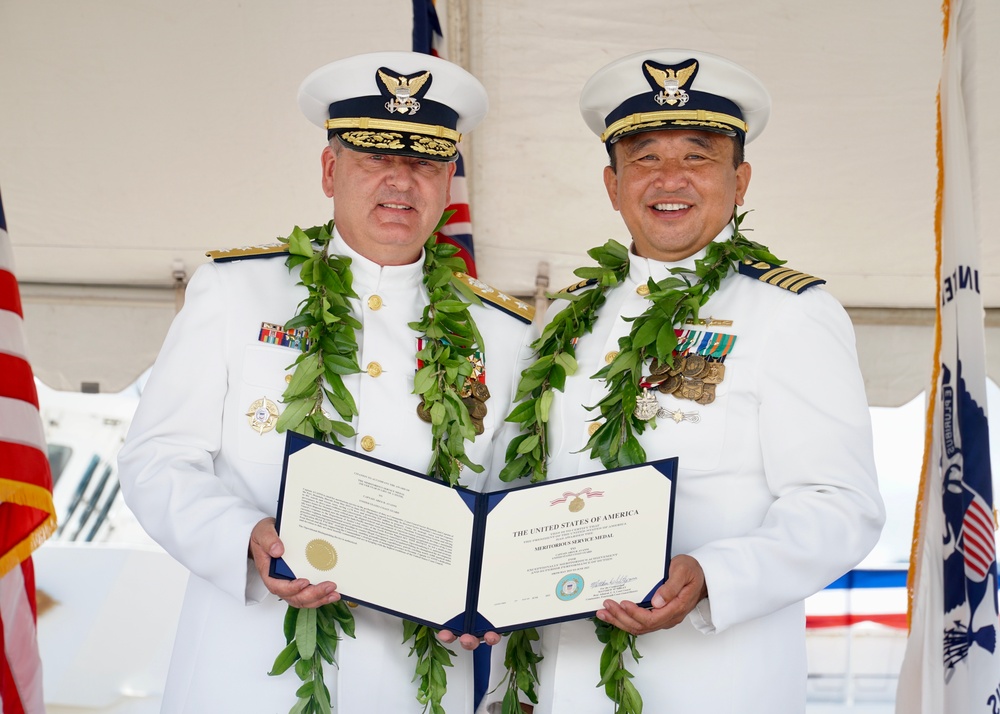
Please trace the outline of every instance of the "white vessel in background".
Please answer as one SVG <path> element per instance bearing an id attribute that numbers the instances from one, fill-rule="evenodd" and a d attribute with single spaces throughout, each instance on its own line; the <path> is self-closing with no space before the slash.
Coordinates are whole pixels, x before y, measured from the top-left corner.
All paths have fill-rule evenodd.
<path id="1" fill-rule="evenodd" d="M 42 659 L 45 700 L 48 714 L 154 714 L 158 712 L 187 572 L 146 535 L 121 498 L 117 470 L 117 456 L 138 401 L 142 380 L 119 394 L 89 394 L 58 392 L 35 380 L 54 479 L 53 497 L 58 517 L 58 530 L 34 555 L 38 601 L 38 640 Z"/>

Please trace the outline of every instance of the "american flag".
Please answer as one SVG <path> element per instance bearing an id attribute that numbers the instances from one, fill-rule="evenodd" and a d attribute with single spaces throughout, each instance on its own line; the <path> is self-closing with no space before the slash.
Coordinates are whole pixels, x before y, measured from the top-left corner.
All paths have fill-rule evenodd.
<path id="1" fill-rule="evenodd" d="M 910 572 L 910 629 L 897 689 L 896 710 L 899 714 L 992 714 L 997 711 L 1000 653 L 997 640 L 998 611 L 992 482 L 986 397 L 984 314 L 979 277 L 980 255 L 972 161 L 976 154 L 969 145 L 974 133 L 970 100 L 974 0 L 944 0 L 944 54 L 938 96 L 938 191 L 935 227 L 937 242 L 937 312 L 935 357 L 928 406 L 924 461 L 918 498 Z"/>
<path id="2" fill-rule="evenodd" d="M 459 152 L 456 171 L 452 181 L 451 194 L 452 202 L 446 210 L 455 212 L 438 233 L 438 241 L 454 245 L 459 251 L 458 256 L 464 260 L 467 267 L 466 272 L 473 277 L 477 276 L 475 265 L 469 199 L 463 157 Z M 413 0 L 414 17 L 413 32 L 413 51 L 425 53 L 447 59 L 446 46 L 434 0 Z"/>
<path id="3" fill-rule="evenodd" d="M 32 553 L 55 529 L 56 522 L 52 496 L 52 482 L 32 372 L 26 356 L 20 295 L 12 264 L 12 253 L 0 200 L 0 525 L 0 628 L 4 649 L 0 662 L 0 711 L 4 714 L 41 714 L 44 710 L 41 666 L 35 630 L 37 614 Z"/>

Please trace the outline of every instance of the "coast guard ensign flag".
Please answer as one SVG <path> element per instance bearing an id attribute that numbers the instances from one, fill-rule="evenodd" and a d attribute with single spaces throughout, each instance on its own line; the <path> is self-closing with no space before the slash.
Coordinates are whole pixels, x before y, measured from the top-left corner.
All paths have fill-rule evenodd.
<path id="1" fill-rule="evenodd" d="M 980 258 L 970 146 L 970 66 L 973 19 L 973 0 L 944 0 L 945 49 L 939 90 L 938 147 L 939 178 L 936 224 L 938 255 L 938 285 L 936 358 L 928 408 L 928 428 L 910 568 L 910 632 L 897 690 L 896 714 L 995 714 L 1000 711 L 1000 650 L 998 646 L 997 574 L 985 375 L 984 316 L 979 267 Z"/>

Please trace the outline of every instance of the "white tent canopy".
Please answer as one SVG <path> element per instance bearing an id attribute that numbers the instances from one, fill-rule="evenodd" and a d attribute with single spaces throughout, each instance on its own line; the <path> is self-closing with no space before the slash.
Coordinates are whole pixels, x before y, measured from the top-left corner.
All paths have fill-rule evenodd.
<path id="1" fill-rule="evenodd" d="M 625 228 L 607 201 L 600 175 L 607 156 L 576 110 L 580 89 L 592 72 L 615 58 L 647 48 L 677 46 L 716 52 L 743 63 L 762 79 L 774 98 L 770 125 L 747 150 L 754 172 L 747 200 L 753 236 L 798 269 L 823 277 L 854 318 L 871 403 L 903 404 L 925 387 L 930 371 L 934 298 L 935 99 L 942 49 L 941 7 L 934 1 L 790 3 L 783 0 L 691 2 L 560 0 L 438 0 L 452 45 L 448 53 L 482 79 L 491 96 L 491 112 L 465 145 L 479 277 L 510 293 L 533 296 L 540 275 L 554 289 L 572 281 L 572 269 L 586 262 L 585 249 L 611 238 L 627 243 Z M 151 364 L 178 302 L 178 288 L 205 259 L 204 250 L 268 242 L 298 226 L 327 221 L 332 210 L 319 185 L 319 155 L 325 136 L 300 115 L 294 99 L 299 82 L 316 66 L 353 53 L 410 47 L 412 12 L 409 0 L 370 0 L 364 3 L 248 0 L 176 0 L 71 2 L 55 0 L 0 0 L 0 183 L 24 304 L 35 373 L 56 388 L 120 390 Z M 1000 111 L 1000 6 L 980 1 L 974 111 L 983 260 L 980 283 L 987 308 L 1000 307 L 1000 247 L 989 222 L 992 198 L 1000 193 L 1000 140 L 987 121 Z M 988 310 L 990 375 L 1000 379 L 1000 321 Z"/>

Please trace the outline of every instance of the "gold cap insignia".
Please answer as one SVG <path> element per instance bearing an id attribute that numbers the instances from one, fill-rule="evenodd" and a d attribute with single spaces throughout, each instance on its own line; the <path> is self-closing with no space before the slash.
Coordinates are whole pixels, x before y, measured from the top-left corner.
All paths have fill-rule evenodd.
<path id="1" fill-rule="evenodd" d="M 384 106 L 390 113 L 415 114 L 420 110 L 420 103 L 417 97 L 423 95 L 430 86 L 431 75 L 429 71 L 406 76 L 401 75 L 387 68 L 380 68 L 377 72 L 378 77 L 385 89 L 382 94 L 388 94 L 391 98 Z"/>
<path id="2" fill-rule="evenodd" d="M 653 99 L 660 105 L 668 105 L 672 107 L 683 107 L 689 100 L 689 95 L 682 88 L 694 77 L 699 64 L 695 61 L 686 67 L 661 65 L 647 60 L 644 64 L 644 70 L 651 85 L 655 85 L 654 92 L 658 86 L 660 90 Z"/>

